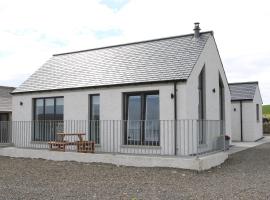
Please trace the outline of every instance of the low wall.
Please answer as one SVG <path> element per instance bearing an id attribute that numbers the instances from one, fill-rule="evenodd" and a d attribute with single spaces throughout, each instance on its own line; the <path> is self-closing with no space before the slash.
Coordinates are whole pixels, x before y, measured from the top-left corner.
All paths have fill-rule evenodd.
<path id="1" fill-rule="evenodd" d="M 146 167 L 163 167 L 178 168 L 195 170 L 199 171 L 206 170 L 221 164 L 228 158 L 228 154 L 225 152 L 221 152 L 215 153 L 201 157 L 176 157 L 154 156 L 147 156 L 131 155 L 115 154 L 117 155 L 109 154 L 92 154 L 72 152 L 60 152 L 44 150 L 24 149 L 12 147 L 8 147 L 4 148 L 0 148 L 0 155 L 5 156 L 13 157 L 30 158 L 37 158 L 50 160 L 57 161 L 73 161 L 89 163 L 106 163 L 113 164 L 119 166 L 123 165 L 123 166 Z"/>

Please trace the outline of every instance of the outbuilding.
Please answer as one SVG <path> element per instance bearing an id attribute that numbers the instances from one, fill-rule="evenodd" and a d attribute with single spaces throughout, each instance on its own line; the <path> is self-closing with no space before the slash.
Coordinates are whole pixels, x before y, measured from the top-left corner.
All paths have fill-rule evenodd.
<path id="1" fill-rule="evenodd" d="M 258 82 L 243 82 L 239 83 L 230 83 L 229 86 L 231 94 L 231 99 L 232 107 L 231 105 L 232 113 L 232 141 L 246 141 L 246 142 L 259 140 L 263 137 L 262 124 L 262 98 L 260 93 L 259 86 Z"/>
<path id="2" fill-rule="evenodd" d="M 11 121 L 12 113 L 12 96 L 10 93 L 16 88 L 4 86 L 0 86 L 0 144 L 9 142 L 9 138 L 8 131 L 9 127 L 8 125 L 8 121 Z"/>

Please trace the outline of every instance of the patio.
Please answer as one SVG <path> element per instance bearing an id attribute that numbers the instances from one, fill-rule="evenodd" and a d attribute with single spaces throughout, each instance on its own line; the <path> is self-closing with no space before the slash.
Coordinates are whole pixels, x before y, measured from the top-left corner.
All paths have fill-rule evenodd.
<path id="1" fill-rule="evenodd" d="M 118 120 L 101 120 L 97 121 L 77 120 L 67 120 L 63 121 L 21 121 L 1 122 L 1 126 L 6 128 L 4 132 L 0 130 L 0 136 L 5 134 L 7 139 L 1 143 L 9 143 L 18 148 L 43 149 L 48 149 L 50 144 L 57 142 L 64 142 L 65 146 L 64 151 L 78 151 L 77 142 L 91 142 L 95 143 L 94 148 L 95 153 L 129 154 L 136 155 L 150 155 L 173 156 L 198 156 L 215 152 L 222 151 L 225 149 L 225 135 L 223 129 L 224 121 L 214 120 L 150 120 L 146 121 Z M 78 133 L 82 134 L 78 139 Z M 66 135 L 65 141 L 62 135 Z"/>
<path id="2" fill-rule="evenodd" d="M 227 152 L 218 152 L 198 157 L 194 156 L 187 157 L 167 156 L 144 155 L 118 154 L 99 153 L 93 154 L 89 154 L 73 152 L 61 152 L 53 151 L 38 149 L 30 149 L 11 147 L 7 147 L 5 148 L 0 148 L 0 155 L 5 156 L 23 158 L 37 158 L 56 161 L 72 161 L 88 163 L 102 163 L 113 164 L 117 166 L 123 166 L 146 167 L 169 167 L 174 168 L 189 169 L 199 171 L 206 170 L 219 165 L 223 163 L 228 157 Z"/>
<path id="3" fill-rule="evenodd" d="M 208 169 L 224 162 L 228 156 L 225 150 L 225 136 L 222 128 L 223 122 L 216 120 L 207 120 L 203 121 L 197 120 L 166 120 L 144 121 L 104 120 L 95 121 L 77 120 L 67 120 L 65 121 L 15 121 L 2 123 L 6 128 L 5 133 L 9 132 L 10 143 L 13 147 L 0 149 L 0 155 L 15 157 L 38 158 L 60 161 L 97 162 L 119 165 L 143 167 L 171 167 L 198 170 L 198 171 Z M 92 154 L 84 154 L 80 152 L 87 152 Z M 63 152 L 52 151 L 50 150 L 57 150 Z"/>

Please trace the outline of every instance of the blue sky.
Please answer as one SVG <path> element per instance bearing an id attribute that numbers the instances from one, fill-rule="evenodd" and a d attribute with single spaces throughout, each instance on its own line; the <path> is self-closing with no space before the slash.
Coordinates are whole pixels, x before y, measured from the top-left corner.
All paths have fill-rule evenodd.
<path id="1" fill-rule="evenodd" d="M 269 77 L 270 71 L 270 29 L 268 25 L 270 19 L 269 4 L 267 0 L 254 1 L 250 0 L 229 0 L 225 1 L 207 0 L 105 0 L 45 0 L 0 0 L 0 11 L 0 85 L 18 86 L 51 57 L 55 53 L 86 49 L 116 44 L 170 36 L 191 33 L 193 28 L 193 23 L 197 21 L 201 22 L 202 31 L 213 30 L 229 82 L 246 81 L 259 81 L 264 103 L 270 103 L 270 81 Z"/>
<path id="2" fill-rule="evenodd" d="M 104 4 L 115 11 L 119 11 L 123 6 L 127 4 L 129 0 L 101 0 L 101 2 L 100 0 L 101 4 Z"/>

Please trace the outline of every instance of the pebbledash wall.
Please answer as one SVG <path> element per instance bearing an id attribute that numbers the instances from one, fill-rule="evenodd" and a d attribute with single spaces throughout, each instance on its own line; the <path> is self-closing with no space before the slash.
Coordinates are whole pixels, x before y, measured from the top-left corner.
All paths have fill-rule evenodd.
<path id="1" fill-rule="evenodd" d="M 14 94 L 12 99 L 13 111 L 13 121 L 29 121 L 33 120 L 33 98 L 43 97 L 64 96 L 64 120 L 88 120 L 89 112 L 89 94 L 100 94 L 100 120 L 123 120 L 123 92 L 159 90 L 160 112 L 160 120 L 174 120 L 174 99 L 171 98 L 171 94 L 174 93 L 174 82 L 167 83 L 162 83 L 105 87 L 59 91 L 41 92 Z M 198 93 L 198 76 L 204 65 L 205 66 L 206 82 L 206 120 L 220 120 L 219 109 L 219 73 L 224 84 L 225 98 L 225 133 L 231 135 L 231 111 L 230 94 L 227 80 L 219 55 L 213 36 L 211 36 L 207 42 L 205 47 L 197 62 L 189 79 L 185 82 L 177 82 L 177 119 L 198 119 L 198 104 L 199 100 Z M 157 150 L 166 148 L 166 154 L 170 155 L 174 155 L 175 148 L 174 143 L 174 136 L 169 134 L 173 134 L 173 130 L 168 133 L 163 132 L 161 127 L 161 139 L 166 141 L 160 141 L 160 147 L 156 147 Z M 177 141 L 178 153 L 183 152 L 183 148 L 189 148 L 189 152 L 196 151 L 197 137 L 194 137 L 194 140 L 189 141 L 188 147 L 183 147 L 180 143 L 184 141 Z M 13 134 L 13 139 L 19 143 L 18 135 Z M 29 132 L 29 143 L 31 143 L 31 132 Z M 190 134 L 187 132 L 185 133 L 178 131 L 177 134 Z M 128 147 L 132 152 L 136 151 L 132 147 Z M 121 151 L 121 146 L 115 147 Z M 178 140 L 184 136 L 179 135 Z M 24 105 L 19 105 L 21 101 Z"/>
<path id="2" fill-rule="evenodd" d="M 257 86 L 253 100 L 243 101 L 242 102 L 242 123 L 243 141 L 249 142 L 254 141 L 255 141 L 262 138 L 263 136 L 262 123 L 262 101 L 260 91 L 258 86 Z M 232 135 L 232 140 L 235 141 L 241 141 L 241 124 L 240 101 L 232 101 L 231 114 L 232 112 L 232 130 L 234 131 Z M 259 104 L 259 121 L 257 121 L 256 108 L 256 104 Z"/>

